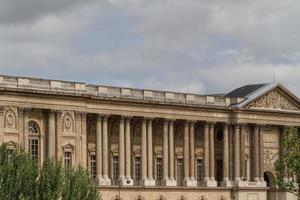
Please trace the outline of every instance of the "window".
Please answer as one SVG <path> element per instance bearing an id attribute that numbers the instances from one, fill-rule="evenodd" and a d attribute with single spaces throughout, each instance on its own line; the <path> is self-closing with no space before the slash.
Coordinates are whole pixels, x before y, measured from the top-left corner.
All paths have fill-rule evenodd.
<path id="1" fill-rule="evenodd" d="M 203 163 L 202 159 L 197 159 L 197 181 L 200 182 L 202 181 L 203 177 Z"/>
<path id="2" fill-rule="evenodd" d="M 163 165 L 162 158 L 157 158 L 156 161 L 156 178 L 159 182 L 160 181 L 163 179 Z"/>
<path id="3" fill-rule="evenodd" d="M 91 178 L 95 180 L 96 178 L 96 155 L 90 155 L 90 170 Z"/>
<path id="4" fill-rule="evenodd" d="M 119 157 L 117 156 L 113 156 L 113 179 L 115 180 L 119 180 Z"/>
<path id="5" fill-rule="evenodd" d="M 65 167 L 71 167 L 72 165 L 72 153 L 70 152 L 64 152 L 64 163 Z"/>
<path id="6" fill-rule="evenodd" d="M 37 160 L 39 159 L 40 153 L 40 130 L 38 126 L 34 121 L 30 121 L 28 124 L 28 132 L 29 138 L 28 145 L 28 151 L 31 156 L 32 159 Z"/>
<path id="7" fill-rule="evenodd" d="M 183 180 L 184 174 L 183 175 L 184 171 L 183 164 L 183 159 L 177 159 L 177 179 L 179 183 L 180 181 L 180 184 Z"/>
<path id="8" fill-rule="evenodd" d="M 135 179 L 137 180 L 141 180 L 141 161 L 140 157 L 135 157 Z"/>

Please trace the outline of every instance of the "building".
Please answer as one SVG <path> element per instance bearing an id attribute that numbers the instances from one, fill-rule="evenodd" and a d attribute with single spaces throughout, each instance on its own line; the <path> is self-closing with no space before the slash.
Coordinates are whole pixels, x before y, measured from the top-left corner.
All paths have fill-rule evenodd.
<path id="1" fill-rule="evenodd" d="M 93 85 L 83 83 L 20 77 L 0 76 L 0 143 L 5 143 L 11 148 L 21 145 L 27 149 L 33 158 L 41 162 L 48 157 L 62 159 L 67 166 L 81 165 L 87 168 L 98 185 L 104 200 L 114 200 L 119 198 L 127 200 L 242 200 L 289 199 L 288 194 L 276 191 L 270 181 L 274 175 L 273 165 L 277 157 L 280 137 L 286 127 L 300 126 L 300 100 L 279 83 L 248 85 L 244 86 L 224 95 L 209 95 L 187 94 L 174 92 L 146 90 Z"/>

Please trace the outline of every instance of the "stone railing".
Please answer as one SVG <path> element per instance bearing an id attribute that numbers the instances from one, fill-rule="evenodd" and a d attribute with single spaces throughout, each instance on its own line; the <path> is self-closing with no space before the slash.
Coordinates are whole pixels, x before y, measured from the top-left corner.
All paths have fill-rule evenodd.
<path id="1" fill-rule="evenodd" d="M 230 98 L 227 98 L 220 96 L 207 95 L 189 94 L 174 92 L 159 91 L 116 87 L 108 86 L 92 85 L 84 83 L 52 80 L 8 76 L 0 76 L 0 88 L 15 89 L 21 89 L 47 93 L 61 93 L 75 95 L 80 95 L 93 96 L 107 98 L 125 99 L 132 100 L 148 101 L 153 102 L 184 104 L 197 105 L 217 106 L 226 107 L 230 105 Z"/>

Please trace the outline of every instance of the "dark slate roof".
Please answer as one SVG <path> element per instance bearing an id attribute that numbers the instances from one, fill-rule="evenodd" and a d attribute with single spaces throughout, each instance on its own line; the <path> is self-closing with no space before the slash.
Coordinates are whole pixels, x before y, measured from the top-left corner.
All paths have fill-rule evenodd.
<path id="1" fill-rule="evenodd" d="M 262 84 L 256 84 L 246 85 L 236 89 L 232 91 L 225 95 L 225 97 L 231 98 L 234 97 L 238 97 L 243 98 L 267 85 L 266 83 Z"/>

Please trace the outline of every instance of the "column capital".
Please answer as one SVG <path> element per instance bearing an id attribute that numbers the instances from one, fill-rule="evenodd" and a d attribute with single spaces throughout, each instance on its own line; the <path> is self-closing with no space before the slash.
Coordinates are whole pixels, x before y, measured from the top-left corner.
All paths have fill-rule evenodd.
<path id="1" fill-rule="evenodd" d="M 143 118 L 149 123 L 152 123 L 155 118 L 156 117 L 147 116 Z"/>
<path id="2" fill-rule="evenodd" d="M 31 111 L 31 107 L 19 107 L 17 108 L 19 113 L 26 114 L 27 114 Z"/>

